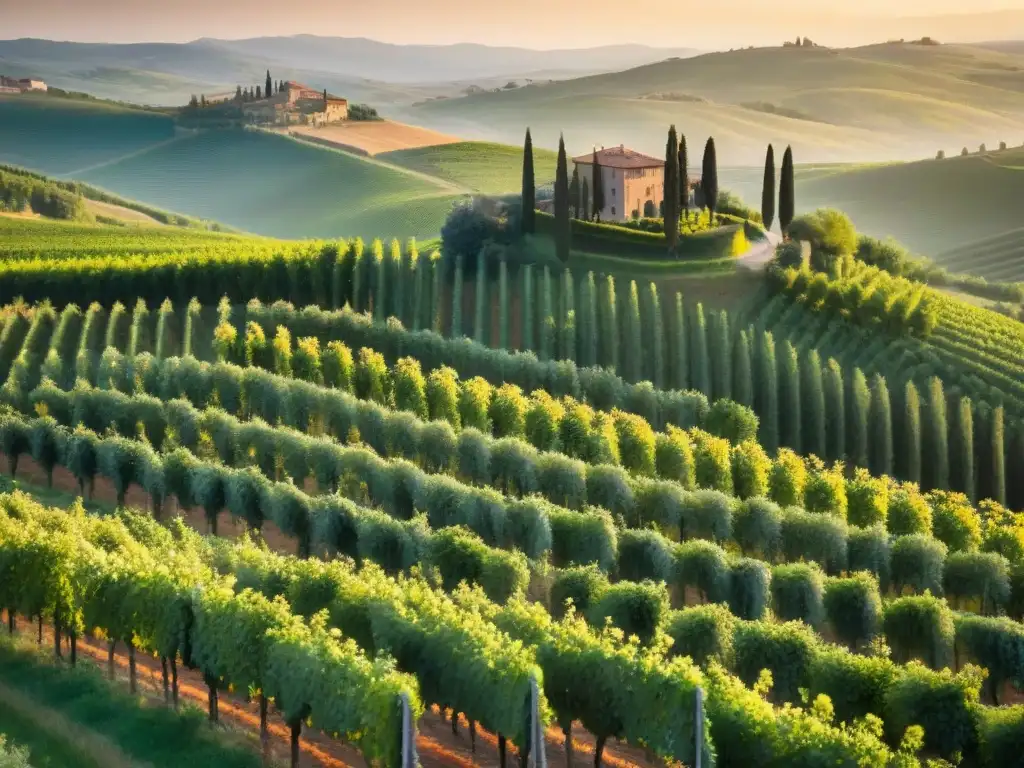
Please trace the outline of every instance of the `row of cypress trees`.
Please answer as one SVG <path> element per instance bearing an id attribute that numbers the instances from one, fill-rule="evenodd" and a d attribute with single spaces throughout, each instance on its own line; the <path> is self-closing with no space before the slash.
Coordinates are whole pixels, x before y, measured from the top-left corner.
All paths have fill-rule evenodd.
<path id="1" fill-rule="evenodd" d="M 785 234 L 793 220 L 795 213 L 795 185 L 792 149 L 787 145 L 783 158 L 778 190 L 778 210 L 780 229 Z M 763 224 L 770 231 L 776 215 L 776 174 L 774 148 L 770 143 L 767 149 L 763 181 L 761 209 Z"/>

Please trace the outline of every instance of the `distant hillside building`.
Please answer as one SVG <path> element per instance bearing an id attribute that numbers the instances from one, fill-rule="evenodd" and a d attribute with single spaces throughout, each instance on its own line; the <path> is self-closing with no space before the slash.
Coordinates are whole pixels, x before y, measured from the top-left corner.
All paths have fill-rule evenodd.
<path id="1" fill-rule="evenodd" d="M 664 161 L 621 146 L 597 150 L 597 162 L 601 168 L 604 194 L 604 207 L 600 214 L 601 221 L 621 222 L 633 217 L 660 216 L 664 193 Z M 594 152 L 573 159 L 581 180 L 587 179 L 589 190 L 593 190 L 593 166 Z M 691 201 L 694 188 L 700 181 L 691 176 Z"/>
<path id="2" fill-rule="evenodd" d="M 0 92 L 5 93 L 21 93 L 29 91 L 37 91 L 44 92 L 48 90 L 46 83 L 40 80 L 31 79 L 27 78 L 23 79 L 18 79 L 0 76 Z"/>
<path id="3" fill-rule="evenodd" d="M 245 115 L 255 122 L 268 123 L 277 125 L 300 124 L 320 125 L 342 121 L 348 118 L 348 103 L 346 99 L 332 96 L 324 91 L 317 91 L 294 81 L 287 81 L 281 90 L 262 100 L 244 104 L 242 108 Z"/>
<path id="4" fill-rule="evenodd" d="M 48 86 L 44 81 L 25 78 L 18 81 L 20 88 L 24 91 L 38 91 L 45 92 L 48 90 Z"/>

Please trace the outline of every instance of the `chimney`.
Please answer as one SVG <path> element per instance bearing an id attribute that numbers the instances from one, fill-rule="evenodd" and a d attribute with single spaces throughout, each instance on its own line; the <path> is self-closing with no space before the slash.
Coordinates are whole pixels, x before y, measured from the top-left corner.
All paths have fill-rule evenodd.
<path id="1" fill-rule="evenodd" d="M 624 151 L 624 144 L 620 144 L 620 151 Z"/>

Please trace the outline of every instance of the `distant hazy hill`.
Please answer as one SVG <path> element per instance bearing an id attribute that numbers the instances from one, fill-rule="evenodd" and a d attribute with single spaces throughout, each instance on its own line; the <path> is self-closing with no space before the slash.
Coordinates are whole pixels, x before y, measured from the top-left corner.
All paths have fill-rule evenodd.
<path id="1" fill-rule="evenodd" d="M 690 49 L 657 49 L 634 45 L 575 50 L 543 51 L 475 45 L 427 46 L 400 46 L 362 39 L 298 36 L 229 41 L 205 39 L 188 43 L 88 44 L 29 39 L 0 41 L 0 74 L 40 77 L 61 88 L 84 91 L 103 97 L 153 104 L 182 104 L 192 93 L 217 93 L 241 83 L 262 84 L 266 68 L 271 68 L 275 78 L 297 79 L 378 105 L 407 104 L 436 95 L 456 95 L 469 84 L 496 88 L 510 79 L 547 79 L 616 70 L 670 57 L 694 54 Z"/>
<path id="2" fill-rule="evenodd" d="M 435 100 L 417 107 L 411 119 L 441 130 L 469 135 L 475 132 L 497 141 L 513 141 L 529 123 L 539 144 L 553 146 L 562 131 L 572 150 L 585 150 L 593 145 L 626 143 L 653 154 L 663 151 L 666 127 L 673 122 L 694 142 L 703 143 L 709 134 L 717 138 L 720 162 L 739 164 L 757 162 L 767 143 L 792 144 L 802 160 L 825 161 L 931 157 L 939 147 L 949 151 L 1024 134 L 1024 55 L 963 46 L 929 46 L 909 44 L 884 44 L 851 49 L 803 48 L 764 48 L 715 53 L 498 93 L 484 93 L 457 99 Z"/>

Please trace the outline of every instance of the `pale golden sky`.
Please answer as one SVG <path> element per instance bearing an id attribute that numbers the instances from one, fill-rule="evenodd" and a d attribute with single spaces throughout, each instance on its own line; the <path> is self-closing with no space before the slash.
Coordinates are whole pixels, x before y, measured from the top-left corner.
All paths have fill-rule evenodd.
<path id="1" fill-rule="evenodd" d="M 1024 0 L 719 0 L 715 1 L 671 0 L 560 2 L 549 0 L 442 0 L 174 0 L 0 0 L 0 38 L 34 37 L 95 42 L 184 41 L 204 36 L 232 38 L 301 33 L 373 38 L 390 42 L 443 44 L 466 42 L 546 48 L 641 42 L 653 45 L 709 48 L 772 44 L 804 33 L 827 44 L 846 45 L 889 38 L 930 34 L 940 39 L 970 40 L 1024 38 Z M 961 18 L 926 21 L 919 17 L 961 13 Z M 1002 10 L 1016 13 L 992 14 Z"/>

